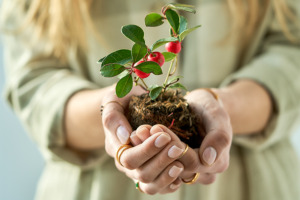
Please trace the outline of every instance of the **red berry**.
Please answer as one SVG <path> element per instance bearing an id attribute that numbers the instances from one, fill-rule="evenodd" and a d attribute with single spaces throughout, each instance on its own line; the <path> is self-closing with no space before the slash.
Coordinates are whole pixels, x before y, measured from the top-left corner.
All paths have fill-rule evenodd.
<path id="1" fill-rule="evenodd" d="M 153 52 L 147 57 L 147 61 L 153 61 L 157 63 L 161 66 L 164 64 L 165 60 L 165 59 L 162 53 L 158 52 Z"/>
<path id="2" fill-rule="evenodd" d="M 142 79 L 147 78 L 150 74 L 151 73 L 147 73 L 143 72 L 142 71 L 135 68 L 134 69 L 134 73 L 139 77 Z M 137 62 L 134 64 L 134 67 L 146 61 L 141 60 Z"/>
<path id="3" fill-rule="evenodd" d="M 176 54 L 180 52 L 181 50 L 181 42 L 177 41 L 175 42 L 170 42 L 165 45 L 165 49 L 169 52 L 175 53 Z"/>

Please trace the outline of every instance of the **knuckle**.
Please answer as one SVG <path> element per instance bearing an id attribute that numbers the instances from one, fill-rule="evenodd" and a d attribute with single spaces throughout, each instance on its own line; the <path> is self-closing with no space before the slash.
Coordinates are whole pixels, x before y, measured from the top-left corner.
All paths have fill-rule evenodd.
<path id="1" fill-rule="evenodd" d="M 214 183 L 216 179 L 216 175 L 210 175 L 206 177 L 202 182 L 202 184 L 207 185 Z"/>
<path id="2" fill-rule="evenodd" d="M 130 170 L 133 170 L 137 168 L 137 165 L 136 167 L 135 162 L 132 162 L 132 159 L 128 158 L 128 156 L 123 155 L 121 160 L 120 161 L 122 165 L 126 168 Z"/>
<path id="3" fill-rule="evenodd" d="M 149 195 L 154 195 L 158 192 L 152 188 L 148 187 L 144 187 L 146 188 L 143 188 L 143 192 Z"/>
<path id="4" fill-rule="evenodd" d="M 218 168 L 216 172 L 219 173 L 221 173 L 227 170 L 229 166 L 229 162 L 227 161 L 223 161 Z"/>
<path id="5" fill-rule="evenodd" d="M 137 170 L 138 175 L 137 176 L 138 180 L 144 183 L 151 183 L 154 179 L 147 173 L 141 170 Z"/>
<path id="6" fill-rule="evenodd" d="M 109 127 L 113 124 L 117 117 L 117 113 L 115 111 L 111 110 L 110 111 L 104 112 L 103 117 L 103 123 L 104 127 Z"/>
<path id="7" fill-rule="evenodd" d="M 225 131 L 218 131 L 218 137 L 216 137 L 216 142 L 219 146 L 224 147 L 229 146 L 231 143 L 231 138 L 229 134 L 230 133 L 228 133 Z"/>

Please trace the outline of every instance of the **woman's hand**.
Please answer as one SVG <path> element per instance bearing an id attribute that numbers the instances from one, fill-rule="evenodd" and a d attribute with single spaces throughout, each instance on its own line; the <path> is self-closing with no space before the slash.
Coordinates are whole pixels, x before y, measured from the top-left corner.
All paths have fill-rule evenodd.
<path id="1" fill-rule="evenodd" d="M 184 165 L 184 172 L 179 176 L 186 182 L 192 180 L 196 173 L 200 173 L 200 175 L 196 182 L 198 183 L 207 184 L 214 182 L 217 173 L 221 173 L 227 169 L 229 164 L 229 153 L 232 137 L 232 132 L 229 115 L 228 115 L 223 106 L 221 101 L 217 99 L 211 93 L 204 90 L 195 90 L 187 95 L 186 97 L 190 105 L 203 120 L 203 125 L 207 134 L 206 135 L 200 148 L 194 149 L 189 149 L 183 157 L 178 160 Z M 180 143 L 179 138 L 170 130 L 164 126 L 159 125 L 151 128 L 150 134 L 155 134 L 161 132 L 168 133 L 171 137 L 173 141 Z M 137 132 L 131 135 L 131 142 L 135 145 L 140 145 L 151 136 L 146 134 L 141 134 Z"/>
<path id="2" fill-rule="evenodd" d="M 183 154 L 185 146 L 180 140 L 174 140 L 171 136 L 160 129 L 155 129 L 148 125 L 143 125 L 136 130 L 131 137 L 133 142 L 136 146 L 125 150 L 120 157 L 120 162 L 115 162 L 118 169 L 123 172 L 129 177 L 135 181 L 140 181 L 139 186 L 144 193 L 151 194 L 161 193 L 162 194 L 176 191 L 182 182 L 178 178 L 184 169 L 184 166 L 176 160 Z M 110 153 L 114 155 L 115 151 Z M 142 138 L 140 141 L 139 137 Z"/>
<path id="3" fill-rule="evenodd" d="M 137 86 L 133 88 L 131 92 L 123 98 L 118 98 L 115 93 L 115 87 L 111 87 L 105 94 L 102 101 L 102 122 L 105 135 L 105 147 L 107 152 L 110 156 L 114 157 L 115 153 L 120 145 L 130 143 L 129 139 L 132 129 L 125 115 L 125 112 L 128 106 L 131 96 L 136 95 L 140 95 L 145 92 L 142 88 Z"/>

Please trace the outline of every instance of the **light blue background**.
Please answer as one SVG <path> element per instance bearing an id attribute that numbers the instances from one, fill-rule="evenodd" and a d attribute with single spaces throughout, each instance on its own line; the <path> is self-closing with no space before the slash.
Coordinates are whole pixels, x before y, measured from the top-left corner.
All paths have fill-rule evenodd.
<path id="1" fill-rule="evenodd" d="M 0 98 L 0 200 L 33 200 L 36 186 L 44 164 L 43 160 L 36 146 L 24 131 L 18 120 L 11 110 L 4 101 L 3 98 Z M 3 53 L 0 41 L 0 90 L 3 94 L 4 77 L 3 66 Z M 293 143 L 295 144 L 300 156 L 300 132 L 299 130 L 293 139 Z"/>
<path id="2" fill-rule="evenodd" d="M 3 97 L 0 100 L 0 200 L 33 200 L 36 186 L 44 164 L 41 156 L 37 148 L 22 128 L 18 120 L 6 103 L 4 103 Z M 3 93 L 4 77 L 2 54 L 3 56 L 1 45 L 0 46 L 0 87 L 1 93 Z"/>

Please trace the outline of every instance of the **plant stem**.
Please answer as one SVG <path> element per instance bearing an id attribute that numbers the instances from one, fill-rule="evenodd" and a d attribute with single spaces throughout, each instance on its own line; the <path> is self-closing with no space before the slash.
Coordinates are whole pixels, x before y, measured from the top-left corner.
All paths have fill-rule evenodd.
<path id="1" fill-rule="evenodd" d="M 175 62 L 175 67 L 172 73 L 170 73 L 170 76 L 174 75 L 176 71 L 178 66 L 178 63 L 177 54 L 175 58 L 176 59 Z"/>
<path id="2" fill-rule="evenodd" d="M 164 89 L 166 89 L 167 83 L 169 78 L 172 74 L 171 73 L 172 68 L 174 63 L 175 58 L 176 60 L 176 65 L 177 65 L 177 54 L 176 56 L 172 61 L 168 70 L 168 73 L 163 85 Z M 176 67 L 175 65 L 175 69 L 172 73 L 175 73 L 175 71 L 177 68 L 177 66 Z"/>
<path id="3" fill-rule="evenodd" d="M 143 79 L 140 79 L 141 81 L 144 85 L 147 91 L 149 91 L 147 84 L 145 83 Z"/>

